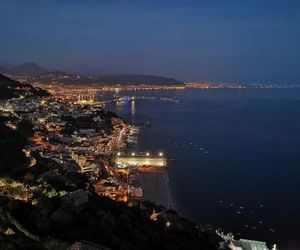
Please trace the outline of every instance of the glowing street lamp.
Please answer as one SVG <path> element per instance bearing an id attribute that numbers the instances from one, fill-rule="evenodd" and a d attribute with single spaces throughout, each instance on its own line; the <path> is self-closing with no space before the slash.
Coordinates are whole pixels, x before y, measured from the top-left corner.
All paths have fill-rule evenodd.
<path id="1" fill-rule="evenodd" d="M 119 152 L 116 154 L 119 156 L 122 154 Z"/>
<path id="2" fill-rule="evenodd" d="M 162 151 L 161 153 L 160 151 L 159 156 L 162 157 L 163 155 Z"/>
<path id="3" fill-rule="evenodd" d="M 131 155 L 134 156 L 135 156 L 135 153 L 133 151 Z"/>
<path id="4" fill-rule="evenodd" d="M 147 151 L 146 156 L 149 156 L 151 154 L 148 152 Z"/>

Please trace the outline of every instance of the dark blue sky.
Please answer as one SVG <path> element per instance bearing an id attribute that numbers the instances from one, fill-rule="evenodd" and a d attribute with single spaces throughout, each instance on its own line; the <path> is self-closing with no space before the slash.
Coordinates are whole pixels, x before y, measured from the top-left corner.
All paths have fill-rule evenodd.
<path id="1" fill-rule="evenodd" d="M 137 1 L 91 0 L 0 0 L 0 63 L 5 64 L 33 61 L 47 68 L 97 74 L 106 73 L 138 73 L 168 76 L 184 80 L 242 81 L 269 82 L 300 82 L 300 0 L 225 0 L 171 1 L 159 0 Z"/>

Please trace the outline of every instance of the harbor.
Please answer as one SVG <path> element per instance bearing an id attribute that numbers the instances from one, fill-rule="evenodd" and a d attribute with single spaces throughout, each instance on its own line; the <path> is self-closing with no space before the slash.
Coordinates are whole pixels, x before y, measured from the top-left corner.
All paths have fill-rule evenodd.
<path id="1" fill-rule="evenodd" d="M 121 152 L 117 152 L 114 161 L 116 167 L 121 171 L 128 171 L 129 173 L 128 194 L 129 200 L 133 201 L 137 200 L 141 200 L 154 202 L 167 208 L 173 207 L 168 185 L 167 162 L 167 158 L 163 152 L 156 152 L 155 154 L 148 151 L 146 152 L 139 152 L 138 142 L 140 130 L 140 128 L 132 125 L 131 127 L 126 140 L 126 148 Z"/>

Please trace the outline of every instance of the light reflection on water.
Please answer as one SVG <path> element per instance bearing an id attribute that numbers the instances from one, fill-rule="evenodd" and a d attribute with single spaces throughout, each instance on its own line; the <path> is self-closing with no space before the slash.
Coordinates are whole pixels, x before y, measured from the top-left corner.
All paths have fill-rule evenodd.
<path id="1" fill-rule="evenodd" d="M 183 103 L 135 100 L 133 113 L 131 102 L 118 106 L 110 103 L 107 108 L 114 110 L 126 119 L 140 125 L 149 120 L 153 126 L 142 131 L 139 146 L 142 151 L 150 150 L 154 152 L 161 149 L 167 153 L 168 157 L 174 159 L 169 170 L 170 184 L 173 197 L 180 212 L 198 222 L 204 224 L 210 224 L 221 227 L 225 230 L 232 230 L 239 237 L 266 240 L 272 243 L 281 243 L 283 249 L 290 244 L 299 245 L 300 231 L 300 200 L 298 184 L 300 180 L 300 156 L 298 152 L 300 145 L 300 91 L 284 89 L 278 90 L 202 90 L 133 92 L 137 95 L 162 96 L 173 98 L 178 98 Z"/>

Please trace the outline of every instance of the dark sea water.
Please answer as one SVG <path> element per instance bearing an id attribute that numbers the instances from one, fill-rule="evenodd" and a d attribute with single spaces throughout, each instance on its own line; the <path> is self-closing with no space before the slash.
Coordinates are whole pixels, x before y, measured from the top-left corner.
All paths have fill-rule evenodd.
<path id="1" fill-rule="evenodd" d="M 139 148 L 142 152 L 148 150 L 155 154 L 163 150 L 169 159 L 173 159 L 168 170 L 171 195 L 176 203 L 176 208 L 182 215 L 186 216 L 203 225 L 209 224 L 221 228 L 226 232 L 232 231 L 237 237 L 267 241 L 269 243 L 278 243 L 281 249 L 300 249 L 300 90 L 294 89 L 256 89 L 240 90 L 236 89 L 194 90 L 189 89 L 182 91 L 140 91 L 128 93 L 139 96 L 177 97 L 181 102 L 150 100 L 137 100 L 133 103 L 127 102 L 120 105 L 111 104 L 106 107 L 112 109 L 129 121 L 138 124 L 150 121 L 152 126 L 141 131 Z"/>

